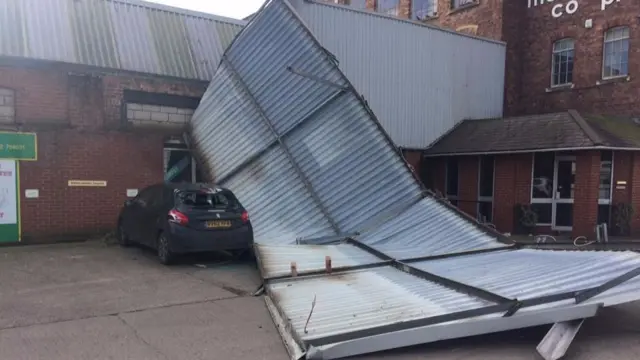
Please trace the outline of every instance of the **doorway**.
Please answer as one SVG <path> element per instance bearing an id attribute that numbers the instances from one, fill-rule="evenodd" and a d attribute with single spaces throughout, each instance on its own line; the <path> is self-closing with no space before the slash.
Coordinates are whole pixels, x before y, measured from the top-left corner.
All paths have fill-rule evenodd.
<path id="1" fill-rule="evenodd" d="M 554 176 L 553 187 L 552 210 L 552 229 L 559 231 L 572 231 L 574 201 L 575 193 L 575 187 L 576 159 L 572 156 L 556 156 L 554 164 Z"/>

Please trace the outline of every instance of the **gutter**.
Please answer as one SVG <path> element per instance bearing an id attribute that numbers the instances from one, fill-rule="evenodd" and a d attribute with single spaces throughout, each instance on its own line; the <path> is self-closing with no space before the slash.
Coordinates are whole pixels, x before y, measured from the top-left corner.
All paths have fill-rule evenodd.
<path id="1" fill-rule="evenodd" d="M 455 156 L 469 156 L 473 155 L 477 156 L 484 155 L 517 154 L 528 153 L 553 152 L 568 151 L 600 150 L 623 151 L 640 151 L 640 148 L 626 147 L 615 147 L 600 145 L 594 145 L 596 146 L 578 147 L 557 148 L 535 149 L 516 150 L 500 151 L 472 152 L 449 153 L 431 154 L 425 153 L 422 157 L 432 157 Z"/>

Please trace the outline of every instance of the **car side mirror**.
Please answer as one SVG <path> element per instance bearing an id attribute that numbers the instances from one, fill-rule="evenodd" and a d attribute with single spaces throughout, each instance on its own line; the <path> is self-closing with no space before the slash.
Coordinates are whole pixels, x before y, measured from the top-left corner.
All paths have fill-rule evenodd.
<path id="1" fill-rule="evenodd" d="M 132 205 L 133 204 L 133 200 L 127 199 L 129 200 L 126 200 L 124 204 L 126 208 L 127 207 L 128 207 Z"/>

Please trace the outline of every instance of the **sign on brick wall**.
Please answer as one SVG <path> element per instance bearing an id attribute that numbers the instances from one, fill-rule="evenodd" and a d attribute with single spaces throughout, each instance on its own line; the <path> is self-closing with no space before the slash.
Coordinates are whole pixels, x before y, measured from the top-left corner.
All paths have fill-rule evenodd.
<path id="1" fill-rule="evenodd" d="M 7 243 L 19 241 L 20 235 L 19 218 L 18 193 L 17 189 L 18 187 L 17 166 L 16 161 L 6 160 L 0 160 L 0 243 Z"/>
<path id="2" fill-rule="evenodd" d="M 37 160 L 37 137 L 35 133 L 4 132 L 0 132 L 0 159 L 5 159 L 29 161 L 33 161 Z"/>
<path id="3" fill-rule="evenodd" d="M 551 13 L 554 18 L 558 18 L 566 14 L 571 15 L 577 12 L 579 8 L 579 2 L 576 0 L 569 0 L 567 1 L 560 1 L 554 4 L 551 8 Z M 536 7 L 547 4 L 550 4 L 554 2 L 554 0 L 528 0 L 528 8 Z M 603 12 L 610 4 L 611 6 L 614 2 L 618 2 L 621 0 L 601 0 L 600 8 Z"/>

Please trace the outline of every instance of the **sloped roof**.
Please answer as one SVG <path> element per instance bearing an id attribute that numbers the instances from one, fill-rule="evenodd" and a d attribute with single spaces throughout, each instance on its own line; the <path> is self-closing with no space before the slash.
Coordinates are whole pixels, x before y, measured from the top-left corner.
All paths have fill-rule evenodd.
<path id="1" fill-rule="evenodd" d="M 562 112 L 517 117 L 473 120 L 464 120 L 425 151 L 427 156 L 517 152 L 572 149 L 607 148 L 619 148 L 640 149 L 640 125 L 635 123 L 631 118 L 617 117 L 598 115 L 587 115 L 583 116 L 574 110 Z"/>
<path id="2" fill-rule="evenodd" d="M 215 72 L 223 52 L 246 22 L 137 0 L 3 0 L 0 10 L 0 56 L 45 60 L 139 72 L 190 79 L 210 80 Z"/>

